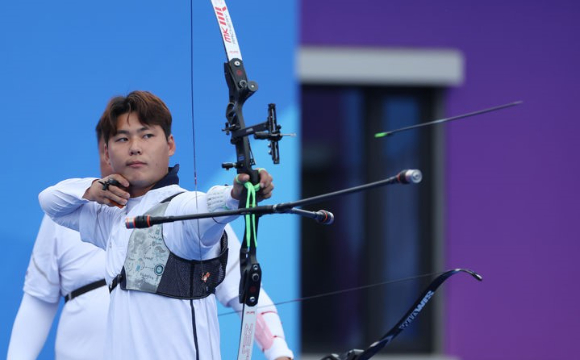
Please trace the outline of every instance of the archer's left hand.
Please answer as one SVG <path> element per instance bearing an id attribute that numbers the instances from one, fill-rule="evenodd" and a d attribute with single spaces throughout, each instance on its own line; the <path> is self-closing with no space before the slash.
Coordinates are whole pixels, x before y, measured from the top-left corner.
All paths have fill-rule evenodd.
<path id="1" fill-rule="evenodd" d="M 259 186 L 260 184 L 260 189 L 257 193 L 257 201 L 259 202 L 265 199 L 269 199 L 272 195 L 274 187 L 273 180 L 272 176 L 263 168 L 259 169 L 260 179 Z M 245 174 L 238 174 L 234 180 L 234 185 L 231 194 L 234 199 L 240 200 L 242 192 L 244 189 L 244 183 L 248 182 L 250 179 L 249 175 Z"/>

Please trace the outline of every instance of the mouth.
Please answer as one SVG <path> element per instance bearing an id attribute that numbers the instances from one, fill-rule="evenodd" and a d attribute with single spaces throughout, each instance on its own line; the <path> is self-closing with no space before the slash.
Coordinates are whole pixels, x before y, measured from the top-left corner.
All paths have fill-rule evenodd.
<path id="1" fill-rule="evenodd" d="M 131 161 L 126 163 L 127 166 L 133 168 L 138 168 L 146 165 L 146 163 L 145 162 L 137 161 Z"/>

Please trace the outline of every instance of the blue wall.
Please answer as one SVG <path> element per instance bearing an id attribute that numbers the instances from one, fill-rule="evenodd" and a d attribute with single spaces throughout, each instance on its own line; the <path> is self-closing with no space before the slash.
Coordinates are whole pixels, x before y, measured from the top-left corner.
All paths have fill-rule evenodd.
<path id="1" fill-rule="evenodd" d="M 5 136 L 0 146 L 4 164 L 0 184 L 2 199 L 2 230 L 5 272 L 0 308 L 0 354 L 6 354 L 12 323 L 20 302 L 24 275 L 42 214 L 36 196 L 42 189 L 64 178 L 98 175 L 98 157 L 94 131 L 95 124 L 110 97 L 137 89 L 152 91 L 166 101 L 174 116 L 174 133 L 178 148 L 172 162 L 181 164 L 182 185 L 194 189 L 190 84 L 190 14 L 188 2 L 146 1 L 55 2 L 27 1 L 0 3 L 0 107 Z M 275 3 L 259 0 L 248 3 L 231 2 L 230 9 L 250 79 L 259 82 L 260 90 L 246 105 L 245 114 L 249 125 L 265 121 L 267 104 L 274 101 L 278 106 L 278 117 L 286 132 L 298 132 L 297 88 L 293 77 L 297 10 L 295 1 Z M 194 64 L 194 94 L 198 187 L 202 191 L 215 183 L 230 183 L 235 174 L 221 169 L 220 164 L 233 158 L 234 150 L 222 131 L 227 94 L 223 73 L 224 51 L 210 1 L 195 2 L 193 14 Z M 298 219 L 282 216 L 268 216 L 261 221 L 259 257 L 265 272 L 264 286 L 275 301 L 298 298 Z M 259 166 L 268 168 L 275 177 L 277 203 L 298 199 L 298 138 L 281 141 L 281 165 L 273 167 L 266 153 L 266 144 L 255 144 L 253 148 Z M 223 358 L 232 358 L 238 343 L 239 321 L 235 315 L 221 317 Z M 285 305 L 279 309 L 284 322 L 288 341 L 293 349 L 298 350 L 299 315 L 297 305 Z M 43 353 L 42 359 L 51 359 L 53 353 L 50 345 Z M 239 222 L 235 227 L 241 235 L 242 228 Z"/>

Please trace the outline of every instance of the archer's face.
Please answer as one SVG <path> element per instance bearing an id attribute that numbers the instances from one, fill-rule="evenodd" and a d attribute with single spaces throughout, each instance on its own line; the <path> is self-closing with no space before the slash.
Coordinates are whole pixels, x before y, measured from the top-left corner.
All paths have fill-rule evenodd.
<path id="1" fill-rule="evenodd" d="M 140 122 L 136 113 L 124 114 L 118 116 L 117 134 L 109 139 L 105 155 L 114 172 L 121 175 L 127 179 L 131 185 L 129 191 L 132 197 L 142 196 L 168 173 L 169 159 L 175 152 L 175 144 L 172 134 L 167 140 L 161 127 L 157 125 L 149 126 L 144 125 Z"/>

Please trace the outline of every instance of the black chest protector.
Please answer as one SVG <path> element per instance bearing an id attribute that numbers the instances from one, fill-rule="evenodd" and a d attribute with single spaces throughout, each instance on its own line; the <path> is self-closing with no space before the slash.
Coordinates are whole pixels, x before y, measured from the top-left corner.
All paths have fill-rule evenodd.
<path id="1" fill-rule="evenodd" d="M 197 299 L 204 298 L 215 292 L 215 288 L 222 282 L 225 277 L 228 254 L 228 242 L 226 233 L 224 232 L 220 241 L 221 249 L 218 257 L 203 261 L 183 259 L 170 251 L 164 241 L 162 223 L 149 228 L 133 230 L 129 240 L 127 256 L 121 273 L 118 280 L 121 289 L 141 291 L 179 299 Z M 163 216 L 172 198 L 178 195 L 178 193 L 158 204 L 148 211 L 146 215 L 157 216 Z"/>

